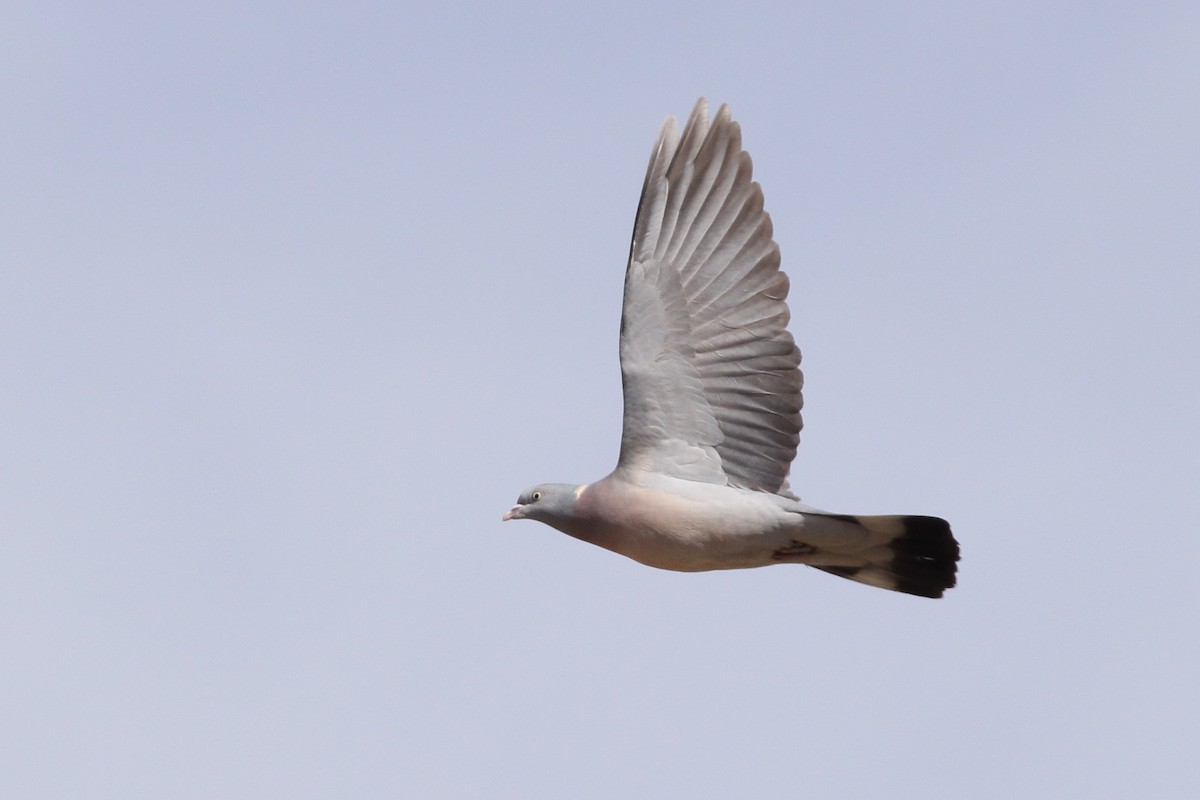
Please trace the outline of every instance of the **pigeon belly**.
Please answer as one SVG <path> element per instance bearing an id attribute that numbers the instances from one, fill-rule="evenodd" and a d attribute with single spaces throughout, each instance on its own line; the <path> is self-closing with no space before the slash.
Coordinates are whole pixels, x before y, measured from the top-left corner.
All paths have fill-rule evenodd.
<path id="1" fill-rule="evenodd" d="M 665 485 L 638 485 L 612 476 L 583 489 L 575 505 L 575 520 L 561 529 L 570 535 L 617 552 L 643 564 L 662 569 L 687 572 L 765 566 L 773 563 L 772 554 L 793 540 L 789 532 L 803 525 L 803 516 L 783 511 L 776 496 L 729 487 L 680 481 Z"/>

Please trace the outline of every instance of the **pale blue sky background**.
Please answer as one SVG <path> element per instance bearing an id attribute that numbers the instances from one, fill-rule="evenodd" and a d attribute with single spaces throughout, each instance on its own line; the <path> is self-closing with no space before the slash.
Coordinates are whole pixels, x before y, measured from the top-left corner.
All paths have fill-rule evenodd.
<path id="1" fill-rule="evenodd" d="M 1193 3 L 638 3 L 250 4 L 7 3 L 0 16 L 0 556 L 0 795 L 7 798 L 1193 797 L 1200 783 L 1197 499 L 1200 377 L 1200 7 Z M 643 169 L 663 117 L 687 114 L 698 95 L 733 104 L 792 279 L 793 331 L 805 352 L 807 426 L 791 482 L 808 502 L 840 512 L 945 515 L 964 546 L 959 587 L 937 602 L 877 591 L 799 567 L 691 576 L 655 571 L 532 523 L 500 524 L 500 515 L 529 483 L 598 479 L 615 463 L 621 414 L 616 340 L 624 260 Z"/>

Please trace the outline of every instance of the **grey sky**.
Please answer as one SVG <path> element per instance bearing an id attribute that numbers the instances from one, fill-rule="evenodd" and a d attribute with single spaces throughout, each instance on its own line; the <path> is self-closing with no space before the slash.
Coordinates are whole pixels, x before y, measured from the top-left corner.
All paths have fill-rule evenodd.
<path id="1" fill-rule="evenodd" d="M 1186 797 L 1200 788 L 1195 495 L 1200 463 L 1200 323 L 1200 8 L 1190 4 L 638 4 L 585 7 L 519 4 L 206 6 L 11 4 L 0 15 L 7 39 L 0 56 L 0 590 L 0 795 L 7 797 L 928 797 Z M 520 489 L 542 480 L 592 480 L 615 463 L 621 414 L 616 338 L 624 261 L 643 171 L 662 118 L 686 115 L 699 95 L 733 105 L 792 281 L 792 329 L 805 355 L 805 429 L 791 484 L 808 503 L 852 513 L 926 513 L 948 517 L 963 548 L 958 587 L 936 602 L 869 589 L 798 566 L 700 576 L 658 572 L 536 525 L 499 523 Z"/>

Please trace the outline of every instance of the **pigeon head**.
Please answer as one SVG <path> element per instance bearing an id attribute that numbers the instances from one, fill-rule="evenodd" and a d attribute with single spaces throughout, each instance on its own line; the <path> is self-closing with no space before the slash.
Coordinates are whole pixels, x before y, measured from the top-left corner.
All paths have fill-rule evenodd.
<path id="1" fill-rule="evenodd" d="M 503 521 L 515 519 L 534 519 L 550 524 L 557 520 L 564 520 L 571 517 L 580 487 L 572 484 L 550 483 L 535 486 L 521 493 L 515 505 L 502 516 Z"/>

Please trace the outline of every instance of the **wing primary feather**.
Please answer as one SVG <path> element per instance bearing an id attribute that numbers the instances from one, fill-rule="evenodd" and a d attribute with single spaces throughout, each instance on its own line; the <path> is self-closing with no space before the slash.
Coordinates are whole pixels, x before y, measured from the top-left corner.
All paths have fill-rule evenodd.
<path id="1" fill-rule="evenodd" d="M 648 165 L 635 221 L 630 250 L 629 262 L 644 260 L 647 240 L 651 232 L 657 232 L 661 224 L 661 208 L 653 219 L 648 212 L 657 202 L 665 202 L 668 185 L 664 180 L 665 173 L 675 153 L 679 138 L 676 120 L 673 116 L 668 116 L 662 125 Z"/>

